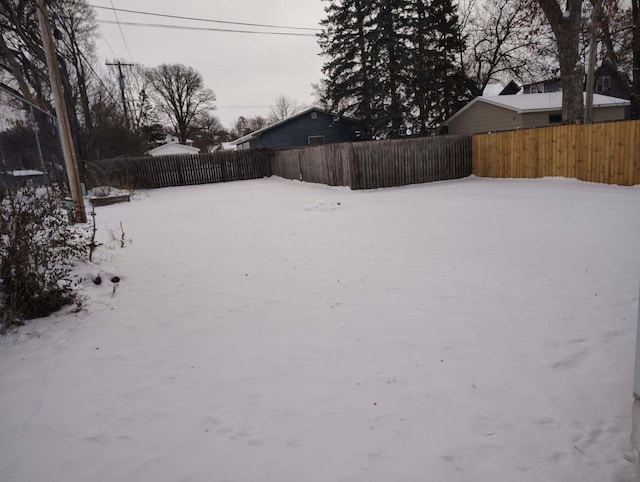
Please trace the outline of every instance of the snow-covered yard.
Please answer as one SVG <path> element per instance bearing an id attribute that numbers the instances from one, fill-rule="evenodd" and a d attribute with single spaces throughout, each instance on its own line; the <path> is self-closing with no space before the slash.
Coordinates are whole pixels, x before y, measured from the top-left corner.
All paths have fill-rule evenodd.
<path id="1" fill-rule="evenodd" d="M 271 179 L 141 192 L 129 203 L 98 208 L 97 222 L 105 245 L 97 253 L 103 284 L 83 283 L 87 309 L 33 322 L 0 342 L 0 480 L 25 482 L 202 481 L 283 482 L 374 481 L 564 481 L 632 481 L 633 467 L 627 460 L 631 423 L 632 379 L 640 268 L 640 189 L 590 184 L 567 180 L 492 180 L 476 178 L 375 191 L 357 191 Z M 120 220 L 131 243 L 119 248 Z M 122 277 L 114 297 L 108 275 Z"/>

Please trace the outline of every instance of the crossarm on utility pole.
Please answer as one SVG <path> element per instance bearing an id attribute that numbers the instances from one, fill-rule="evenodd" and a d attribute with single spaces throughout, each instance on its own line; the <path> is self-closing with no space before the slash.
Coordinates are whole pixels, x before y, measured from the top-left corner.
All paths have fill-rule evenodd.
<path id="1" fill-rule="evenodd" d="M 121 97 L 125 119 L 127 129 L 130 129 L 130 125 L 125 93 L 125 77 L 122 70 L 123 66 L 127 67 L 131 67 L 135 64 L 128 64 L 118 61 L 114 63 L 107 63 L 104 65 L 111 66 L 117 66 L 118 68 L 119 78 L 118 76 L 120 90 L 121 92 Z"/>

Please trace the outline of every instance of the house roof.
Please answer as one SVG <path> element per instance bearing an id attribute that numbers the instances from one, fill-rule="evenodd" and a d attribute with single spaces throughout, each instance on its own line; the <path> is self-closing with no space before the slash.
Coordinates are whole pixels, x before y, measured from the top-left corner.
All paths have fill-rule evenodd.
<path id="1" fill-rule="evenodd" d="M 171 142 L 159 146 L 152 149 L 146 152 L 147 154 L 151 155 L 155 155 L 162 152 L 168 147 L 177 147 L 182 150 L 186 153 L 196 154 L 200 152 L 200 149 L 175 142 Z"/>
<path id="2" fill-rule="evenodd" d="M 231 141 L 232 144 L 237 145 L 242 144 L 246 142 L 256 138 L 260 136 L 264 133 L 281 125 L 312 112 L 318 112 L 326 114 L 332 116 L 339 117 L 335 114 L 320 108 L 314 107 L 310 107 L 291 116 L 285 119 L 281 120 L 257 130 L 237 139 Z"/>
<path id="3" fill-rule="evenodd" d="M 452 121 L 474 105 L 479 102 L 483 102 L 514 111 L 519 114 L 524 113 L 554 111 L 562 110 L 562 92 L 552 92 L 550 93 L 530 94 L 490 96 L 477 97 L 470 102 L 446 121 L 444 125 L 448 125 Z M 593 104 L 594 108 L 603 107 L 626 106 L 631 103 L 626 100 L 598 94 L 594 94 L 593 99 Z"/>
<path id="4" fill-rule="evenodd" d="M 15 170 L 11 171 L 6 171 L 6 174 L 8 174 L 15 177 L 36 176 L 40 175 L 44 175 L 44 171 L 34 170 Z"/>

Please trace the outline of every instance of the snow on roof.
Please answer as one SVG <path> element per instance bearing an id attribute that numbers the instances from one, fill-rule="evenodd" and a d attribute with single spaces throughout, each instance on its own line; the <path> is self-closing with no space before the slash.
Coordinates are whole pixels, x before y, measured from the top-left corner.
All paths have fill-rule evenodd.
<path id="1" fill-rule="evenodd" d="M 7 173 L 15 177 L 28 176 L 33 176 L 42 175 L 45 173 L 44 172 L 36 170 L 15 170 L 11 171 L 7 171 Z"/>
<path id="2" fill-rule="evenodd" d="M 562 109 L 562 92 L 554 92 L 550 93 L 529 94 L 511 95 L 501 95 L 477 97 L 460 110 L 445 122 L 445 126 L 465 111 L 478 102 L 484 102 L 520 113 L 555 111 Z M 594 108 L 603 107 L 626 106 L 631 103 L 627 100 L 598 94 L 594 94 L 593 99 L 593 104 Z"/>
<path id="3" fill-rule="evenodd" d="M 150 150 L 146 152 L 146 154 L 153 155 L 158 155 L 163 151 L 176 149 L 184 151 L 186 153 L 191 153 L 196 154 L 200 152 L 201 149 L 190 146 L 177 143 L 171 142 L 157 147 Z"/>
<path id="4" fill-rule="evenodd" d="M 236 150 L 237 148 L 236 144 L 232 142 L 222 142 L 221 145 L 222 150 L 226 150 L 224 151 L 231 150 Z"/>

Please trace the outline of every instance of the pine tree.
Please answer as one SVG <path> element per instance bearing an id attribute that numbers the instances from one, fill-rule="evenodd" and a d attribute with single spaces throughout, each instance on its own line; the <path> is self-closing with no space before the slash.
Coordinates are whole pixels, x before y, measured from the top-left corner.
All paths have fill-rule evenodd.
<path id="1" fill-rule="evenodd" d="M 411 43 L 410 64 L 410 100 L 414 117 L 413 126 L 414 132 L 425 136 L 429 129 L 438 126 L 458 109 L 470 96 L 469 83 L 462 71 L 456 58 L 456 53 L 462 50 L 463 43 L 459 21 L 451 0 L 411 0 L 411 11 L 407 21 L 408 35 Z"/>
<path id="2" fill-rule="evenodd" d="M 350 116 L 360 121 L 366 138 L 378 134 L 379 124 L 374 113 L 376 109 L 376 74 L 373 68 L 372 52 L 370 38 L 371 17 L 369 12 L 371 3 L 363 0 L 346 0 L 339 2 L 328 0 L 331 4 L 324 8 L 327 16 L 322 22 L 323 29 L 319 42 L 323 52 L 329 59 L 323 66 L 323 73 L 327 76 L 326 95 L 332 107 L 338 110 L 340 114 Z"/>
<path id="3" fill-rule="evenodd" d="M 405 0 L 378 0 L 378 2 L 371 2 L 376 10 L 376 14 L 374 34 L 375 41 L 374 48 L 380 61 L 379 68 L 379 76 L 382 80 L 380 85 L 381 91 L 384 96 L 385 113 L 384 117 L 388 126 L 388 136 L 392 138 L 399 137 L 405 134 L 409 105 L 407 97 L 407 76 L 410 60 L 407 39 L 406 19 L 409 6 Z"/>
<path id="4" fill-rule="evenodd" d="M 368 135 L 379 137 L 401 137 L 409 128 L 415 133 L 426 134 L 429 128 L 438 126 L 469 97 L 468 83 L 456 58 L 463 46 L 459 23 L 452 0 L 353 0 L 329 1 L 320 41 L 323 53 L 328 59 L 323 68 L 327 81 L 327 96 L 334 106 L 343 105 L 339 112 L 360 119 Z"/>

